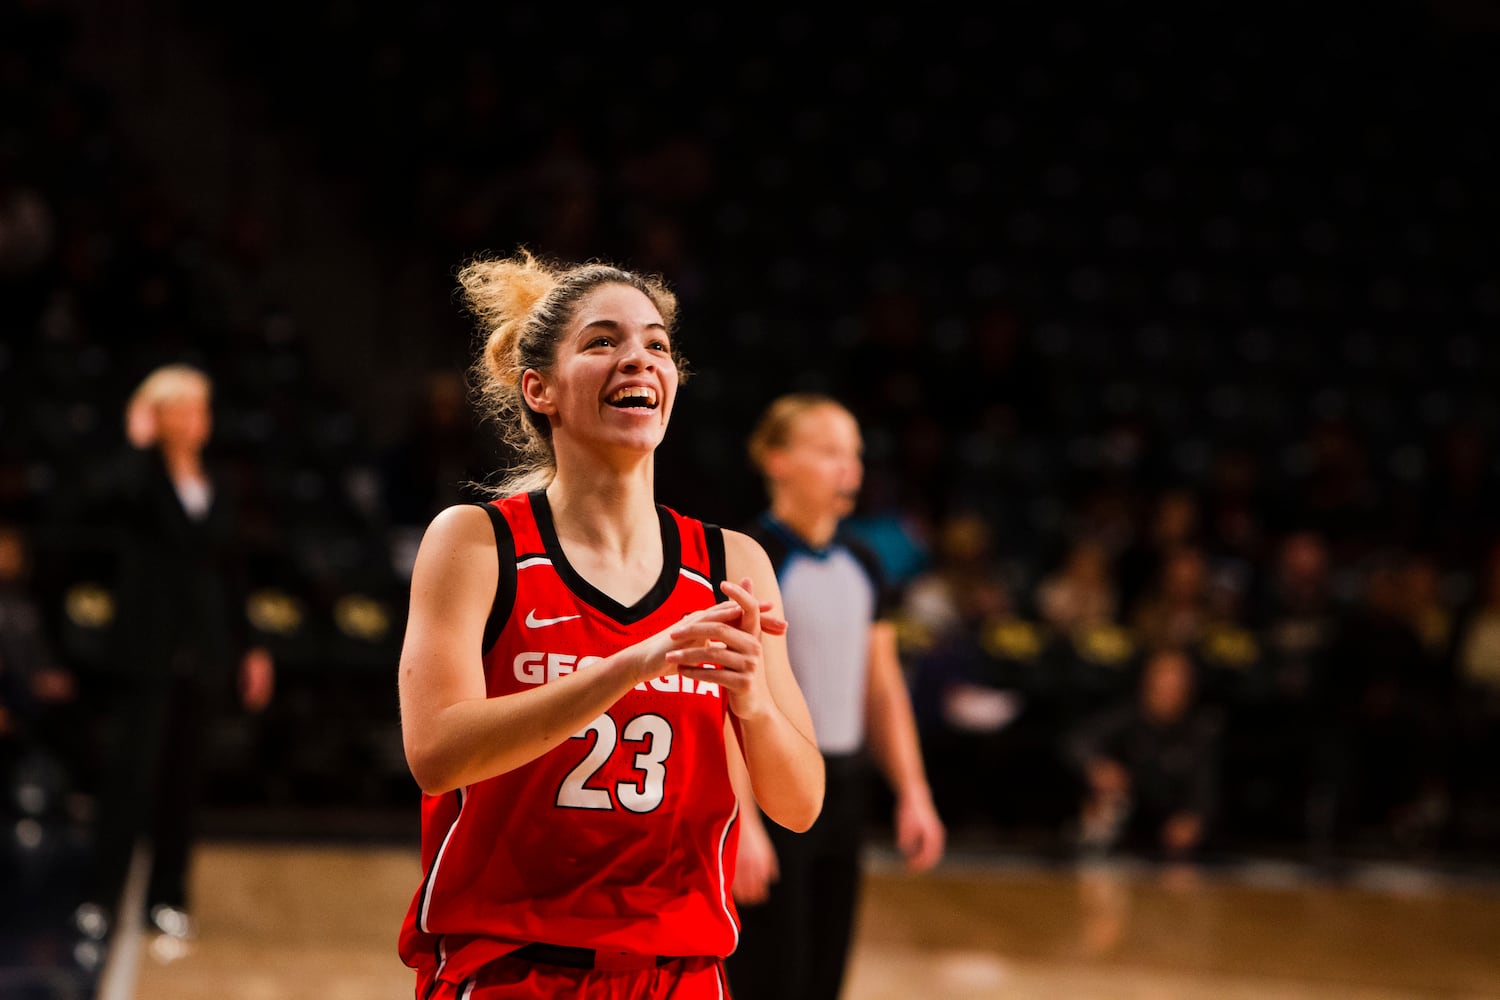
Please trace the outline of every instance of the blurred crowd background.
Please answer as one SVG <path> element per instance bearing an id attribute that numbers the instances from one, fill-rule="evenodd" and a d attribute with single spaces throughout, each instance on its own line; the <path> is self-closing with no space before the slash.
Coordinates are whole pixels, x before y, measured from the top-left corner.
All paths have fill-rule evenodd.
<path id="1" fill-rule="evenodd" d="M 763 503 L 743 442 L 763 403 L 790 389 L 828 391 L 850 404 L 867 434 L 867 483 L 853 526 L 878 548 L 900 596 L 903 649 L 939 803 L 959 843 L 1054 853 L 1110 846 L 1118 830 L 1088 810 L 1090 754 L 1112 738 L 1161 794 L 1202 814 L 1202 856 L 1403 857 L 1438 864 L 1486 864 L 1500 846 L 1500 344 L 1496 112 L 1500 105 L 1500 17 L 1489 3 L 1398 2 L 1362 8 L 1204 3 L 1190 9 L 1018 2 L 947 16 L 913 9 L 852 19 L 801 12 L 414 4 L 383 8 L 334 0 L 219 5 L 8 0 L 0 17 L 0 725 L 10 870 L 33 874 L 88 844 L 95 678 L 112 670 L 113 595 L 108 547 L 53 515 L 99 462 L 122 447 L 125 397 L 156 364 L 188 360 L 216 380 L 214 454 L 235 472 L 255 578 L 245 614 L 278 660 L 277 695 L 267 712 L 215 725 L 207 796 L 219 832 L 416 836 L 416 794 L 402 757 L 394 687 L 408 569 L 423 526 L 440 507 L 467 498 L 506 460 L 470 409 L 463 380 L 474 332 L 452 296 L 456 265 L 483 250 L 605 258 L 665 275 L 683 297 L 682 346 L 694 369 L 657 465 L 662 502 L 733 527 Z M 1163 695 L 1149 666 L 1182 653 L 1189 683 Z"/>

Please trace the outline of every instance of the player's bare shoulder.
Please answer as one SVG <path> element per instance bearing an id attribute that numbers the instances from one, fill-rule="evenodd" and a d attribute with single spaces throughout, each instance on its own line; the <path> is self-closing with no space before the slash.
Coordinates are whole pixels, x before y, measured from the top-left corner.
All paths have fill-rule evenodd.
<path id="1" fill-rule="evenodd" d="M 771 568 L 771 562 L 763 546 L 756 539 L 742 531 L 726 528 L 722 531 L 725 545 L 726 567 L 732 577 L 737 569 L 743 574 L 753 567 Z"/>
<path id="2" fill-rule="evenodd" d="M 748 576 L 754 581 L 758 591 L 764 595 L 778 593 L 774 567 L 769 555 L 759 541 L 745 532 L 725 528 L 723 532 L 725 548 L 725 571 L 728 579 L 739 580 Z"/>
<path id="3" fill-rule="evenodd" d="M 465 503 L 446 507 L 435 515 L 425 531 L 418 550 L 413 574 L 434 571 L 447 575 L 460 571 L 464 562 L 475 561 L 475 570 L 488 565 L 492 576 L 496 547 L 494 530 L 489 515 L 482 506 Z"/>
<path id="4" fill-rule="evenodd" d="M 439 541 L 492 540 L 496 537 L 490 529 L 489 516 L 479 504 L 453 504 L 452 507 L 445 507 L 436 514 L 428 524 L 428 530 L 423 540 L 430 538 Z"/>

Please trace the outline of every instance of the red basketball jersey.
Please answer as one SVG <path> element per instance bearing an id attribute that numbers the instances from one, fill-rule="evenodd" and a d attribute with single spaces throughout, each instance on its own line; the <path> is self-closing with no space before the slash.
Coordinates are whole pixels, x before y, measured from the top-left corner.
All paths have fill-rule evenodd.
<path id="1" fill-rule="evenodd" d="M 523 943 L 536 942 L 648 954 L 726 956 L 737 943 L 738 920 L 730 892 L 738 837 L 736 798 L 728 775 L 723 730 L 727 709 L 719 687 L 673 676 L 638 685 L 593 722 L 540 758 L 507 773 L 438 796 L 422 796 L 422 882 L 413 899 L 398 942 L 401 956 L 428 983 L 435 974 L 452 983 Z M 488 505 L 500 548 L 501 580 L 482 656 L 489 696 L 501 696 L 550 682 L 676 624 L 683 616 L 716 603 L 724 573 L 723 538 L 717 528 L 658 506 L 664 550 L 663 570 L 653 589 L 633 606 L 623 606 L 589 585 L 569 566 L 558 541 L 544 492 L 515 495 Z"/>

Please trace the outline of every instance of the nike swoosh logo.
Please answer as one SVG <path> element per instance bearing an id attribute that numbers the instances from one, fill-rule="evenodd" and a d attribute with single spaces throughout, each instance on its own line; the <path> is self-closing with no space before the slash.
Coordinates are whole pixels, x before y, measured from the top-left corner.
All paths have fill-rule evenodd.
<path id="1" fill-rule="evenodd" d="M 533 629 L 540 628 L 580 618 L 582 615 L 570 615 L 551 618 L 537 618 L 534 608 L 527 615 L 524 621 L 525 627 Z"/>

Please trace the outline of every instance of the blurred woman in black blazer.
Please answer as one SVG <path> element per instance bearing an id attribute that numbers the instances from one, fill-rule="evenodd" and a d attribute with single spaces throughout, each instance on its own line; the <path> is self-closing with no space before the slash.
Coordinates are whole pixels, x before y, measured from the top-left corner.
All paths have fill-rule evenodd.
<path id="1" fill-rule="evenodd" d="M 86 496 L 87 518 L 104 532 L 117 562 L 118 658 L 109 671 L 105 728 L 105 769 L 100 790 L 95 862 L 77 917 L 80 931 L 101 938 L 111 926 L 135 846 L 142 841 L 151 859 L 145 913 L 160 932 L 182 939 L 194 932 L 188 910 L 187 879 L 206 724 L 234 698 L 253 712 L 265 707 L 272 695 L 273 667 L 268 651 L 253 645 L 245 612 L 246 570 L 231 482 L 205 458 L 212 429 L 212 381 L 198 368 L 177 364 L 156 369 L 136 388 L 125 410 L 129 445 Z"/>

